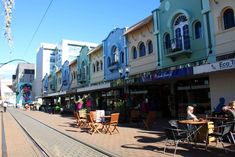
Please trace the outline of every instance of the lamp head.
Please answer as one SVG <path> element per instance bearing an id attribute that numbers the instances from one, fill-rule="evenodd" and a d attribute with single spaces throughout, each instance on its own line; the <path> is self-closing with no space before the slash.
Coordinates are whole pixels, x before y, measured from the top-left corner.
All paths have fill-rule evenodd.
<path id="1" fill-rule="evenodd" d="M 118 71 L 121 76 L 123 72 L 123 71 L 122 67 L 121 69 L 120 67 Z"/>
<path id="2" fill-rule="evenodd" d="M 126 74 L 128 75 L 130 70 L 129 67 L 126 67 L 125 70 Z"/>

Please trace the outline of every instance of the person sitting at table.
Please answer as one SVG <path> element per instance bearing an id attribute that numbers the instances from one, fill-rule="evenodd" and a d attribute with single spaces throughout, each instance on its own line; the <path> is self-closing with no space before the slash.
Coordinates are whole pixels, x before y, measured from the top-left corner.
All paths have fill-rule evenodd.
<path id="1" fill-rule="evenodd" d="M 187 119 L 191 119 L 195 121 L 199 120 L 198 119 L 197 116 L 193 114 L 194 110 L 194 107 L 192 106 L 188 106 L 187 109 Z"/>
<path id="2" fill-rule="evenodd" d="M 223 109 L 224 113 L 227 115 L 228 121 L 235 121 L 235 101 L 231 101 L 228 105 L 224 106 Z"/>
<path id="3" fill-rule="evenodd" d="M 193 114 L 194 110 L 194 107 L 192 106 L 188 106 L 187 109 L 187 118 L 188 120 L 199 121 L 196 115 Z M 195 132 L 193 131 L 197 130 L 196 126 L 191 124 L 187 124 L 188 131 L 191 132 Z"/>
<path id="4" fill-rule="evenodd" d="M 231 101 L 229 104 L 223 107 L 223 112 L 224 110 L 225 115 L 228 119 L 227 118 L 228 122 L 234 122 L 235 120 L 235 101 Z M 231 130 L 234 134 L 235 131 L 235 124 L 233 123 Z"/>

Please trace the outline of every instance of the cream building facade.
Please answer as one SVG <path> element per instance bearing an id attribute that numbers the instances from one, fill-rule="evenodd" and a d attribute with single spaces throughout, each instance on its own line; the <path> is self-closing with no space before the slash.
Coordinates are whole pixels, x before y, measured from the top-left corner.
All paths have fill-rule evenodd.
<path id="1" fill-rule="evenodd" d="M 69 63 L 70 74 L 71 80 L 70 90 L 71 89 L 73 89 L 77 88 L 77 59 L 74 60 Z"/>
<path id="2" fill-rule="evenodd" d="M 104 81 L 104 77 L 103 64 L 104 63 L 103 58 L 103 47 L 102 45 L 103 44 L 99 45 L 88 53 L 90 65 L 90 84 L 93 85 L 100 83 L 102 83 Z"/>
<path id="3" fill-rule="evenodd" d="M 220 98 L 225 98 L 225 104 L 227 104 L 231 101 L 235 100 L 235 96 L 234 93 L 235 89 L 235 85 L 233 82 L 235 79 L 235 46 L 234 48 L 235 42 L 235 5 L 234 0 L 210 0 L 210 11 L 212 12 L 213 20 L 215 43 L 215 52 L 216 62 L 208 64 L 198 67 L 194 68 L 194 74 L 200 73 L 200 74 L 204 73 L 209 75 L 210 96 L 211 100 L 211 106 L 212 112 L 219 103 Z"/>
<path id="4" fill-rule="evenodd" d="M 129 74 L 131 76 L 150 71 L 156 70 L 156 48 L 154 43 L 155 43 L 153 32 L 153 19 L 151 15 L 143 20 L 129 28 L 127 30 L 124 34 L 126 36 L 128 48 L 128 58 L 130 71 Z"/>

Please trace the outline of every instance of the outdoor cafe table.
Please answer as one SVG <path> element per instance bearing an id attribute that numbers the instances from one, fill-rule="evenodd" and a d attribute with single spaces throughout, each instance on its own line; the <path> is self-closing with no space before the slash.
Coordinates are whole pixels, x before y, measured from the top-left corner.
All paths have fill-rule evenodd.
<path id="1" fill-rule="evenodd" d="M 189 134 L 187 138 L 189 139 L 190 137 L 193 138 L 193 139 L 196 145 L 198 138 L 197 140 L 199 133 L 200 135 L 200 130 L 203 126 L 207 125 L 208 121 L 209 120 L 202 119 L 200 120 L 180 120 L 178 121 L 179 123 L 187 125 L 191 125 L 196 126 L 194 130 L 193 128 L 191 132 L 189 130 Z M 207 136 L 208 130 L 207 130 L 205 135 Z"/>
<path id="2" fill-rule="evenodd" d="M 101 123 L 102 123 L 106 130 L 105 133 L 107 133 L 107 126 L 109 123 L 111 119 L 111 115 L 106 115 L 99 117 L 102 119 Z"/>

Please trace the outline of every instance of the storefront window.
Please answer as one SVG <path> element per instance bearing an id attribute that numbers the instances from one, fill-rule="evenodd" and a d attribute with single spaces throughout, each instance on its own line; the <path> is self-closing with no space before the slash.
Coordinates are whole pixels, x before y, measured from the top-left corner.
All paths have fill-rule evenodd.
<path id="1" fill-rule="evenodd" d="M 181 111 L 178 113 L 183 115 L 185 114 L 181 112 L 185 112 L 186 115 L 186 109 L 188 105 L 196 105 L 195 110 L 195 114 L 204 114 L 210 112 L 211 108 L 209 93 L 210 93 L 209 84 L 209 79 L 207 78 L 201 78 L 197 79 L 193 79 L 191 80 L 181 81 L 177 82 L 176 87 L 177 92 L 177 97 L 178 109 Z"/>

